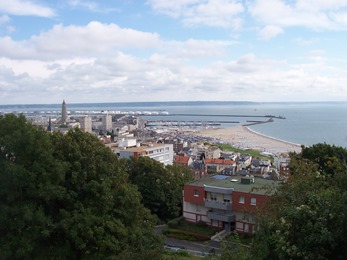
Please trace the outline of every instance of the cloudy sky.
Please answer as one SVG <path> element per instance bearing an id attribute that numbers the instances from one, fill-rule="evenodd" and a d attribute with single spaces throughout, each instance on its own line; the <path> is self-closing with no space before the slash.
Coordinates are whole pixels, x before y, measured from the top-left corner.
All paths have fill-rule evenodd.
<path id="1" fill-rule="evenodd" d="M 151 101 L 227 101 L 231 100 L 246 101 L 347 101 L 347 0 L 144 0 L 0 0 L 0 104 L 60 103 L 63 98 L 69 103 Z"/>

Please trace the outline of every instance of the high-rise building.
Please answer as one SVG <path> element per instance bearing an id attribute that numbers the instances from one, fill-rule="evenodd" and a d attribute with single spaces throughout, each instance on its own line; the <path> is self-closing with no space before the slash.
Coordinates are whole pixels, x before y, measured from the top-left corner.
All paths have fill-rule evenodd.
<path id="1" fill-rule="evenodd" d="M 60 119 L 59 123 L 64 124 L 66 124 L 67 120 L 67 110 L 65 100 L 63 100 L 61 114 L 61 121 Z"/>
<path id="2" fill-rule="evenodd" d="M 83 116 L 80 120 L 80 125 L 81 129 L 85 132 L 92 133 L 92 118 L 88 116 L 84 117 Z"/>
<path id="3" fill-rule="evenodd" d="M 49 117 L 48 128 L 47 126 L 47 131 L 50 132 L 52 131 L 52 128 L 51 117 Z"/>
<path id="4" fill-rule="evenodd" d="M 102 119 L 102 127 L 104 131 L 110 131 L 112 128 L 112 116 L 110 115 L 105 115 Z"/>

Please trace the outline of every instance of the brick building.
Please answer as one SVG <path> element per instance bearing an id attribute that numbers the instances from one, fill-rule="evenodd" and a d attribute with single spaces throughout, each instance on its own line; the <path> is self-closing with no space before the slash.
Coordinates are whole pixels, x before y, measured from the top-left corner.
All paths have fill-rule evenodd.
<path id="1" fill-rule="evenodd" d="M 214 175 L 187 183 L 184 187 L 183 210 L 183 215 L 186 220 L 193 222 L 203 221 L 212 226 L 223 228 L 228 232 L 234 230 L 245 233 L 253 233 L 255 230 L 255 210 L 269 199 L 265 186 L 275 186 L 279 184 L 279 181 L 269 180 L 261 178 L 256 178 L 252 176 L 236 176 Z"/>

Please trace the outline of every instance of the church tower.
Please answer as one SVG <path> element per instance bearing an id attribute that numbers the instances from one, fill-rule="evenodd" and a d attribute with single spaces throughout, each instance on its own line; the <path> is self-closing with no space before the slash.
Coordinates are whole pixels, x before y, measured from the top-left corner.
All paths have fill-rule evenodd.
<path id="1" fill-rule="evenodd" d="M 52 128 L 51 117 L 49 117 L 49 121 L 47 129 L 48 132 L 52 132 Z"/>
<path id="2" fill-rule="evenodd" d="M 65 100 L 63 100 L 62 107 L 61 115 L 61 119 L 60 123 L 62 124 L 66 124 L 67 120 L 67 112 Z"/>

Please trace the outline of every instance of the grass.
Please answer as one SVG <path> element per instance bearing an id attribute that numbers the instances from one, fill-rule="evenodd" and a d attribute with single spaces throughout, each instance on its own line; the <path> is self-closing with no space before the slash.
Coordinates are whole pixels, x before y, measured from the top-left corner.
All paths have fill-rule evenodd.
<path id="1" fill-rule="evenodd" d="M 179 226 L 178 229 L 187 231 L 206 235 L 211 236 L 213 236 L 215 233 L 220 231 L 220 229 L 214 228 L 207 225 L 203 222 L 199 223 L 192 223 L 184 220 L 182 221 L 181 221 Z"/>
<path id="2" fill-rule="evenodd" d="M 174 226 L 169 224 L 169 228 L 163 229 L 163 234 L 166 236 L 182 240 L 195 241 L 205 241 L 211 239 L 209 238 L 221 230 L 219 229 L 208 226 L 203 222 L 199 223 L 191 223 L 183 219 L 177 218 L 179 219 L 174 220 L 175 224 Z"/>
<path id="3" fill-rule="evenodd" d="M 269 157 L 262 155 L 260 151 L 248 149 L 244 150 L 233 147 L 231 145 L 227 144 L 221 144 L 217 146 L 222 150 L 229 151 L 230 151 L 238 153 L 245 154 L 245 153 L 249 154 L 253 157 L 256 157 L 267 160 L 274 160 L 270 157 Z"/>

